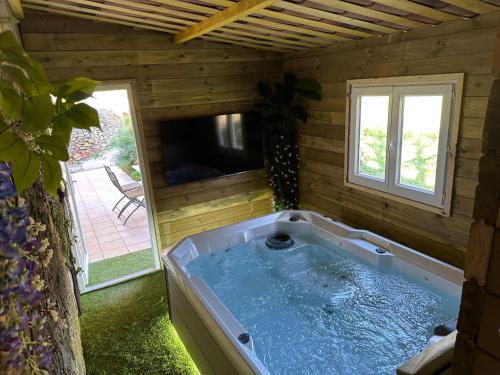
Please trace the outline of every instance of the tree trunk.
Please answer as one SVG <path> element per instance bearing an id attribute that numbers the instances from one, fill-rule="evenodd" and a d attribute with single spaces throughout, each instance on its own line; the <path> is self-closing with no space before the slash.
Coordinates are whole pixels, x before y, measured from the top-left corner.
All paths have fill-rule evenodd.
<path id="1" fill-rule="evenodd" d="M 62 321 L 51 323 L 47 325 L 53 344 L 53 354 L 49 371 L 51 375 L 85 374 L 85 366 L 81 344 L 78 311 L 75 296 L 75 291 L 69 266 L 73 263 L 69 261 L 71 254 L 71 235 L 69 231 L 72 225 L 65 214 L 63 203 L 47 195 L 38 181 L 27 193 L 27 197 L 30 207 L 30 214 L 35 220 L 46 224 L 47 228 L 46 234 L 53 250 L 53 256 L 47 268 L 44 272 L 44 278 L 47 285 L 47 293 L 51 301 L 55 303 Z"/>

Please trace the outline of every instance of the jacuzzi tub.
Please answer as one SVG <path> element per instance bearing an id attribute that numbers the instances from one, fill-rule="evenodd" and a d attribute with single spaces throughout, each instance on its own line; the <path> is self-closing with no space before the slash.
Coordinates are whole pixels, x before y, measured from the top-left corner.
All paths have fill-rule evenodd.
<path id="1" fill-rule="evenodd" d="M 162 257 L 165 265 L 170 316 L 178 332 L 202 374 L 393 374 L 396 368 L 425 347 L 434 326 L 457 316 L 463 278 L 461 270 L 370 232 L 352 228 L 309 211 L 288 211 L 270 215 L 188 237 Z M 266 236 L 277 232 L 290 234 L 294 243 L 289 249 L 271 250 L 265 244 Z"/>

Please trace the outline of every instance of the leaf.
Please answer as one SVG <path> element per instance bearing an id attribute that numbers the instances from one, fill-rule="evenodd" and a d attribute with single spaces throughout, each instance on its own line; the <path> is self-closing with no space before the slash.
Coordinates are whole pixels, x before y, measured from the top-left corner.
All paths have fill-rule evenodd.
<path id="1" fill-rule="evenodd" d="M 52 102 L 50 95 L 48 93 L 44 95 L 31 97 L 25 101 L 24 114 L 23 122 L 21 126 L 25 131 L 32 132 L 36 131 L 43 132 L 48 128 L 52 121 L 55 113 L 55 107 Z"/>
<path id="2" fill-rule="evenodd" d="M 19 195 L 25 190 L 33 185 L 33 184 L 39 176 L 40 164 L 39 160 L 34 152 L 25 148 L 24 151 L 17 157 L 16 157 L 12 163 L 13 177 L 16 190 Z"/>
<path id="3" fill-rule="evenodd" d="M 19 68 L 23 69 L 36 88 L 39 94 L 46 94 L 52 87 L 47 78 L 42 64 L 33 59 L 22 49 L 13 33 L 9 32 L 4 32 L 0 34 L 0 48 L 2 55 L 4 61 Z M 28 94 L 28 90 L 24 93 Z"/>
<path id="4" fill-rule="evenodd" d="M 296 117 L 304 123 L 307 123 L 308 116 L 304 109 L 301 107 L 297 105 L 291 108 L 292 112 L 294 115 Z"/>
<path id="5" fill-rule="evenodd" d="M 66 147 L 69 145 L 73 127 L 73 121 L 67 117 L 65 113 L 62 113 L 54 117 L 53 135 L 56 135 L 62 138 Z"/>
<path id="6" fill-rule="evenodd" d="M 291 105 L 293 100 L 293 95 L 294 97 L 293 91 L 286 87 L 282 84 L 278 82 L 275 85 L 276 95 L 270 100 L 274 103 L 282 105 Z"/>
<path id="7" fill-rule="evenodd" d="M 320 101 L 322 100 L 322 97 L 320 92 L 310 91 L 299 89 L 297 89 L 297 94 L 311 100 Z"/>
<path id="8" fill-rule="evenodd" d="M 264 123 L 270 124 L 274 124 L 279 123 L 285 121 L 285 117 L 281 114 L 278 113 L 274 113 L 264 118 Z"/>
<path id="9" fill-rule="evenodd" d="M 7 161 L 11 161 L 18 157 L 25 149 L 26 147 L 24 143 L 18 135 L 12 131 L 8 130 L 4 130 L 0 135 L 0 160 Z"/>
<path id="10" fill-rule="evenodd" d="M 88 105 L 84 103 L 78 103 L 72 107 L 66 112 L 66 116 L 73 122 L 72 126 L 78 128 L 83 129 L 90 130 L 91 127 L 95 127 L 100 128 L 100 124 L 98 114 L 96 110 Z"/>
<path id="11" fill-rule="evenodd" d="M 290 73 L 285 73 L 283 79 L 283 83 L 287 88 L 292 89 L 295 87 L 297 80 L 296 76 L 294 74 Z"/>
<path id="12" fill-rule="evenodd" d="M 25 95 L 30 96 L 37 95 L 38 93 L 35 86 L 27 76 L 25 72 L 17 67 L 12 66 L 3 64 L 4 65 L 0 65 L 1 70 L 13 80 L 19 87 Z"/>
<path id="13" fill-rule="evenodd" d="M 0 49 L 4 50 L 15 49 L 13 48 L 18 48 L 20 49 L 19 43 L 18 43 L 17 39 L 13 33 L 9 31 L 5 31 L 7 32 L 2 32 L 0 35 Z"/>
<path id="14" fill-rule="evenodd" d="M 61 167 L 59 163 L 56 159 L 49 155 L 45 154 L 39 155 L 42 167 L 43 182 L 45 188 L 52 196 L 57 196 L 57 190 L 60 186 L 60 183 L 62 179 L 62 174 Z"/>
<path id="15" fill-rule="evenodd" d="M 267 84 L 261 81 L 260 81 L 257 86 L 257 90 L 260 95 L 266 98 L 268 98 L 272 96 L 273 92 L 270 86 Z"/>
<path id="16" fill-rule="evenodd" d="M 262 109 L 271 109 L 273 108 L 271 104 L 267 103 L 259 103 L 255 104 L 255 107 Z"/>
<path id="17" fill-rule="evenodd" d="M 62 161 L 67 161 L 69 158 L 69 154 L 66 145 L 66 141 L 65 137 L 58 135 L 44 135 L 37 138 L 37 144 L 43 149 L 51 154 L 55 159 Z"/>
<path id="18" fill-rule="evenodd" d="M 14 65 L 21 67 L 26 73 L 35 86 L 38 95 L 46 94 L 52 91 L 52 86 L 49 82 L 42 64 L 34 60 L 25 53 L 21 56 L 14 54 L 8 54 L 6 61 Z"/>
<path id="19" fill-rule="evenodd" d="M 2 120 L 0 118 L 0 135 L 9 128 L 9 125 Z"/>
<path id="20" fill-rule="evenodd" d="M 308 91 L 316 92 L 320 93 L 321 91 L 321 86 L 317 81 L 310 79 L 299 79 L 296 84 L 296 88 L 301 90 Z"/>
<path id="21" fill-rule="evenodd" d="M 0 89 L 0 109 L 5 119 L 12 121 L 19 120 L 22 116 L 24 104 L 23 98 L 12 88 L 6 87 Z"/>
<path id="22" fill-rule="evenodd" d="M 57 97 L 61 97 L 71 102 L 77 102 L 86 99 L 92 95 L 98 82 L 87 78 L 79 77 L 58 83 L 55 87 L 55 94 Z"/>

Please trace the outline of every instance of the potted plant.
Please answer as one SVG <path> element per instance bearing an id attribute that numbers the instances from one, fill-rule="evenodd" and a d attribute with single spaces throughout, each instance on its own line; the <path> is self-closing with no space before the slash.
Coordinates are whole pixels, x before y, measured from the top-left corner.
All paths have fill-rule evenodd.
<path id="1" fill-rule="evenodd" d="M 308 100 L 321 101 L 321 85 L 313 79 L 297 79 L 292 73 L 285 73 L 282 82 L 276 82 L 273 87 L 261 81 L 258 85 L 258 92 L 265 100 L 257 105 L 261 112 L 264 131 L 264 147 L 267 167 L 269 172 L 271 189 L 273 191 L 275 210 L 291 210 L 298 209 L 299 197 L 298 175 L 299 159 L 296 124 L 298 120 L 307 123 L 308 115 L 302 104 L 304 99 Z"/>

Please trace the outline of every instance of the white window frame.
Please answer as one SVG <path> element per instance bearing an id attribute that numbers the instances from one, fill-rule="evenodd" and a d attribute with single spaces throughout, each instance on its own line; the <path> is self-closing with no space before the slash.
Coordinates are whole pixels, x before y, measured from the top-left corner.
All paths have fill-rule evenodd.
<path id="1" fill-rule="evenodd" d="M 346 148 L 345 155 L 344 182 L 347 187 L 364 191 L 440 214 L 446 216 L 450 216 L 454 171 L 460 116 L 464 73 L 434 75 L 398 77 L 352 80 L 347 81 L 347 95 L 345 144 Z M 435 189 L 434 194 L 427 191 L 399 184 L 400 154 L 402 139 L 402 103 L 401 98 L 407 95 L 442 95 L 444 99 L 441 119 Z M 384 181 L 359 174 L 357 170 L 359 166 L 358 160 L 359 152 L 359 119 L 360 99 L 361 95 L 389 96 L 389 105 L 386 159 L 386 173 Z"/>

